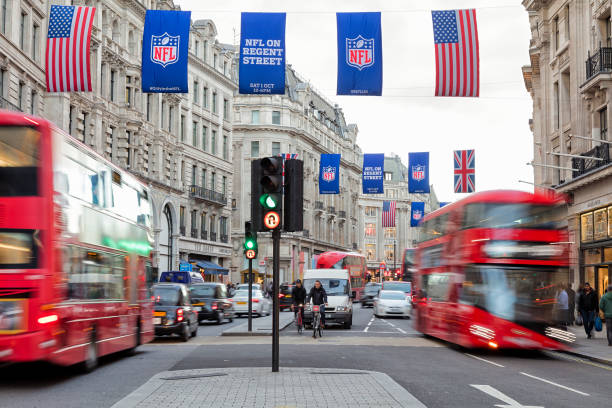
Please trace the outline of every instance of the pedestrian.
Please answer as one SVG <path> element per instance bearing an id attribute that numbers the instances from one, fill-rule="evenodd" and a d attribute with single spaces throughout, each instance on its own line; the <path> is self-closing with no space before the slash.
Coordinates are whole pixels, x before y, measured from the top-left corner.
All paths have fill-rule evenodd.
<path id="1" fill-rule="evenodd" d="M 558 284 L 559 291 L 557 295 L 557 322 L 562 325 L 566 325 L 568 320 L 568 314 L 569 306 L 568 295 L 563 284 Z"/>
<path id="2" fill-rule="evenodd" d="M 597 294 L 593 290 L 587 281 L 584 285 L 583 293 L 581 294 L 578 307 L 583 320 L 584 329 L 588 339 L 592 338 L 592 332 L 594 324 L 595 313 L 599 310 L 597 298 Z"/>
<path id="3" fill-rule="evenodd" d="M 572 289 L 572 285 L 573 284 L 569 283 L 566 288 L 566 290 L 568 297 L 568 325 L 573 325 L 575 321 L 576 296 L 576 292 Z"/>
<path id="4" fill-rule="evenodd" d="M 608 285 L 606 293 L 602 297 L 599 303 L 599 307 L 604 314 L 608 344 L 610 346 L 612 346 L 612 285 Z"/>

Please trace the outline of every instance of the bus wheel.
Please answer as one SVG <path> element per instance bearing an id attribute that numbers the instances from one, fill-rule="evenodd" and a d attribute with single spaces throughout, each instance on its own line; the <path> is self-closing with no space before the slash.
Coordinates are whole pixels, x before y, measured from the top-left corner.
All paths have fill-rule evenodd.
<path id="1" fill-rule="evenodd" d="M 134 346 L 127 350 L 127 355 L 132 356 L 136 354 L 137 347 L 141 345 L 141 327 L 140 322 L 141 320 L 139 316 L 137 321 L 136 328 L 134 335 Z"/>
<path id="2" fill-rule="evenodd" d="M 79 366 L 79 371 L 85 373 L 89 373 L 96 369 L 98 365 L 98 354 L 96 341 L 95 330 L 92 334 L 89 344 L 87 346 L 85 359 Z"/>

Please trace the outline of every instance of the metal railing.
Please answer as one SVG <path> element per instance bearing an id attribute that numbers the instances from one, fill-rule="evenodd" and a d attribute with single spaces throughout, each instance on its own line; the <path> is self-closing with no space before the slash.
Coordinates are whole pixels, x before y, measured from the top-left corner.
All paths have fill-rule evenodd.
<path id="1" fill-rule="evenodd" d="M 196 229 L 191 229 L 191 237 L 193 238 L 197 238 L 198 234 L 197 235 L 198 230 Z"/>
<path id="2" fill-rule="evenodd" d="M 336 214 L 336 210 L 334 206 L 329 206 L 327 212 L 328 210 L 328 213 L 332 214 Z"/>
<path id="3" fill-rule="evenodd" d="M 319 201 L 315 201 L 315 210 L 322 210 L 324 209 L 324 205 L 323 202 Z"/>
<path id="4" fill-rule="evenodd" d="M 208 236 L 208 231 L 204 230 L 201 230 L 200 235 L 200 236 L 202 240 L 206 240 Z"/>
<path id="5" fill-rule="evenodd" d="M 211 232 L 210 235 L 210 241 L 216 241 L 217 239 L 217 233 L 215 232 Z"/>
<path id="6" fill-rule="evenodd" d="M 183 224 L 179 229 L 180 229 L 180 234 L 183 236 L 185 236 L 186 228 Z"/>
<path id="7" fill-rule="evenodd" d="M 591 172 L 598 168 L 606 165 L 610 163 L 609 144 L 602 144 L 584 153 L 580 153 L 581 156 L 589 156 L 597 159 L 604 159 L 602 160 L 598 160 L 586 158 L 572 158 L 572 167 L 578 171 L 573 171 L 572 177 L 575 178 L 581 175 Z"/>
<path id="8" fill-rule="evenodd" d="M 223 243 L 227 243 L 228 241 L 228 235 L 220 235 L 220 241 Z"/>
<path id="9" fill-rule="evenodd" d="M 592 55 L 588 54 L 588 57 L 586 61 L 586 76 L 587 80 L 603 72 L 612 72 L 612 47 L 601 47 Z"/>
<path id="10" fill-rule="evenodd" d="M 200 186 L 194 185 L 189 185 L 189 194 L 191 198 L 194 198 L 207 201 L 213 203 L 223 205 L 223 206 L 227 204 L 227 199 L 225 195 L 219 192 L 214 191 Z"/>

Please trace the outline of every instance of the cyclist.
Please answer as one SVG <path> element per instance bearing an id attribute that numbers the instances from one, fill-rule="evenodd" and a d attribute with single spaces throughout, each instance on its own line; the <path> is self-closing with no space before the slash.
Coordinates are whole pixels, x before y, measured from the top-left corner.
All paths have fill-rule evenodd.
<path id="1" fill-rule="evenodd" d="M 303 322 L 304 316 L 304 308 L 298 307 L 305 304 L 305 300 L 307 295 L 306 291 L 302 284 L 301 280 L 298 279 L 295 283 L 295 286 L 292 290 L 292 305 L 294 312 L 296 318 L 298 310 L 300 311 L 302 320 Z"/>
<path id="2" fill-rule="evenodd" d="M 325 328 L 325 305 L 328 301 L 326 292 L 319 280 L 316 280 L 314 285 L 306 299 L 307 304 L 311 298 L 314 305 L 320 305 L 321 324 L 321 328 Z"/>

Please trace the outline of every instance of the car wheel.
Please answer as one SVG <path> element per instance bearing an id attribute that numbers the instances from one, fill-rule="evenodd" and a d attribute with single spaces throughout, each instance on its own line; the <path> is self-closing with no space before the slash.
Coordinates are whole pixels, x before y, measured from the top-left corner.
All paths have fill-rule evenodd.
<path id="1" fill-rule="evenodd" d="M 91 336 L 90 341 L 87 347 L 85 360 L 79 364 L 79 371 L 83 373 L 89 373 L 93 371 L 98 365 L 98 352 L 97 348 L 95 330 Z"/>
<path id="2" fill-rule="evenodd" d="M 197 324 L 193 326 L 195 327 L 195 328 L 191 334 L 191 337 L 196 337 L 197 335 L 199 325 Z"/>
<path id="3" fill-rule="evenodd" d="M 223 311 L 218 311 L 217 313 L 216 320 L 216 324 L 217 324 L 221 325 L 224 319 L 224 315 Z"/>
<path id="4" fill-rule="evenodd" d="M 352 314 L 350 318 L 347 322 L 344 323 L 344 329 L 351 329 L 352 323 Z"/>
<path id="5" fill-rule="evenodd" d="M 190 329 L 188 324 L 184 324 L 183 327 L 182 331 L 181 338 L 183 342 L 187 342 L 189 340 L 190 336 Z"/>

